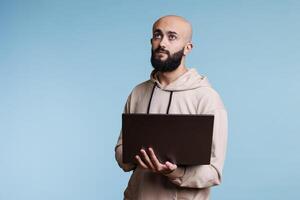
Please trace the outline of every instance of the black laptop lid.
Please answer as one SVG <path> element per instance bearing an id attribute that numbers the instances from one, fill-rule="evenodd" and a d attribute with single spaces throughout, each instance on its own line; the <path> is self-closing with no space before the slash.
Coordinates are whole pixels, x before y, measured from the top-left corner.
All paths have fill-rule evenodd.
<path id="1" fill-rule="evenodd" d="M 123 163 L 132 163 L 134 159 L 135 155 L 139 154 L 141 148 L 147 149 L 148 147 L 152 147 L 158 158 L 162 162 L 169 161 L 178 165 L 199 165 L 210 164 L 213 131 L 214 115 L 196 115 L 174 114 L 122 114 L 122 121 L 123 159 Z"/>

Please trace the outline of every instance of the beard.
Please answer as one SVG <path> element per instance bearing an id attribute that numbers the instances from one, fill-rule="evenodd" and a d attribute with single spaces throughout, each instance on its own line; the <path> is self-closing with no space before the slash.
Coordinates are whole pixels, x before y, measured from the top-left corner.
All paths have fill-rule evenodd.
<path id="1" fill-rule="evenodd" d="M 151 63 L 154 69 L 160 72 L 170 72 L 176 70 L 179 66 L 184 55 L 184 47 L 183 49 L 178 51 L 171 55 L 169 51 L 163 50 L 160 48 L 155 49 L 157 50 L 152 50 L 151 53 Z M 158 57 L 155 55 L 160 51 L 162 51 L 167 54 L 167 58 L 164 60 L 162 60 Z"/>

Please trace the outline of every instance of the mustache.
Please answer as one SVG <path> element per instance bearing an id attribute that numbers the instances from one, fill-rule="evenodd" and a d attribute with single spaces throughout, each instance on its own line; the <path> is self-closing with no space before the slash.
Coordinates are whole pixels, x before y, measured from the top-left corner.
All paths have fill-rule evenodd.
<path id="1" fill-rule="evenodd" d="M 158 48 L 153 52 L 157 53 L 161 52 L 165 53 L 169 55 L 169 51 L 165 50 L 161 48 Z"/>

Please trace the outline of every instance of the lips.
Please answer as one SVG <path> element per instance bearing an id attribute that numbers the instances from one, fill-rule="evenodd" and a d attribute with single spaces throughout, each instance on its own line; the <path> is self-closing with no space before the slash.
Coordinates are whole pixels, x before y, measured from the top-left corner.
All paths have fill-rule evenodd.
<path id="1" fill-rule="evenodd" d="M 156 53 L 161 54 L 167 54 L 167 52 L 163 51 L 159 51 Z"/>

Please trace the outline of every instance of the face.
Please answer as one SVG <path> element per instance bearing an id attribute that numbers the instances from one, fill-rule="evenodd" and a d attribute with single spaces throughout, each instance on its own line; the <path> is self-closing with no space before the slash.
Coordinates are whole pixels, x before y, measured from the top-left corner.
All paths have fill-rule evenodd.
<path id="1" fill-rule="evenodd" d="M 184 30 L 179 22 L 172 20 L 163 20 L 156 23 L 153 28 L 153 35 L 151 41 L 152 47 L 151 62 L 153 67 L 157 70 L 163 72 L 169 72 L 174 70 L 178 68 L 181 63 L 183 57 L 189 50 L 185 35 Z"/>

